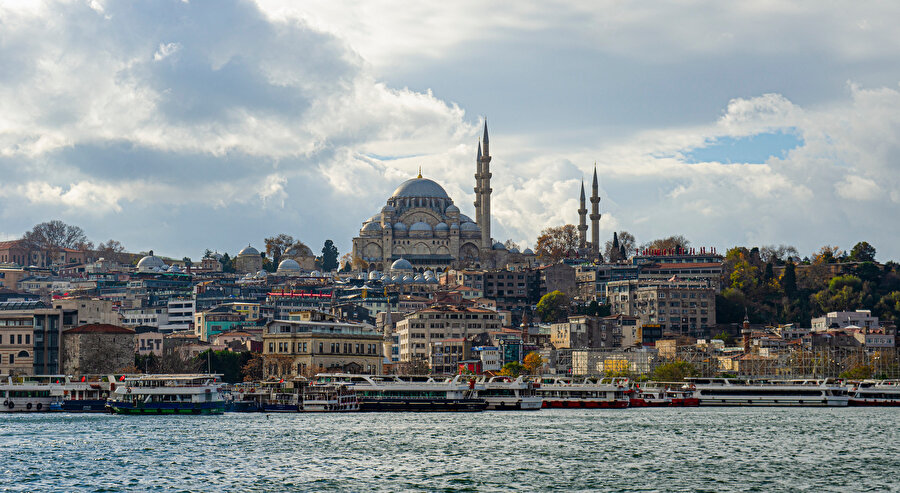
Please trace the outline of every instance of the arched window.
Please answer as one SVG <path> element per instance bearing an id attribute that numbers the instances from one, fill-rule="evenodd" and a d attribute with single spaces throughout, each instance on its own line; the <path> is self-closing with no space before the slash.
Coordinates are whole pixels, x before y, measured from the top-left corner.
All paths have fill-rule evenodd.
<path id="1" fill-rule="evenodd" d="M 28 352 L 23 350 L 18 353 L 17 357 L 24 358 L 30 357 Z"/>

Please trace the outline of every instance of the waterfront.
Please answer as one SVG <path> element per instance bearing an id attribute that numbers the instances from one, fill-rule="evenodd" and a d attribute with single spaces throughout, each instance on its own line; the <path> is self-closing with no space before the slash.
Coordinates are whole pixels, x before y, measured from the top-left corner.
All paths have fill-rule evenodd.
<path id="1" fill-rule="evenodd" d="M 287 414 L 226 414 L 222 416 L 165 416 L 139 417 L 98 414 L 28 414 L 0 416 L 0 468 L 3 478 L 2 491 L 115 491 L 382 490 L 460 490 L 477 491 L 500 490 L 738 490 L 759 491 L 788 490 L 897 491 L 896 472 L 900 467 L 900 420 L 894 408 L 795 409 L 791 408 L 685 408 L 681 409 L 574 410 L 464 414 L 437 413 Z"/>

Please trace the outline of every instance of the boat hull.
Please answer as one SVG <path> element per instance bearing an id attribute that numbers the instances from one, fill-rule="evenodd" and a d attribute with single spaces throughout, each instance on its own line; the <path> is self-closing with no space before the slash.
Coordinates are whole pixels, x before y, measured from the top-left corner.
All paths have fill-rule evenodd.
<path id="1" fill-rule="evenodd" d="M 603 400 L 577 399 L 545 399 L 543 402 L 543 408 L 577 408 L 606 409 L 604 408 L 614 409 L 629 408 L 630 402 L 626 400 L 617 400 L 613 401 Z"/>
<path id="2" fill-rule="evenodd" d="M 76 400 L 67 400 L 51 403 L 51 407 L 50 410 L 56 412 L 105 412 L 107 409 L 107 399 L 78 399 Z"/>
<path id="3" fill-rule="evenodd" d="M 854 398 L 849 399 L 848 404 L 849 406 L 860 407 L 900 407 L 900 396 L 896 399 L 876 399 Z"/>
<path id="4" fill-rule="evenodd" d="M 224 402 L 179 403 L 146 403 L 138 407 L 126 402 L 110 402 L 109 406 L 113 413 L 131 415 L 154 415 L 177 414 L 197 415 L 202 414 L 224 414 L 225 406 Z"/>
<path id="5" fill-rule="evenodd" d="M 281 413 L 300 412 L 300 406 L 296 404 L 263 404 L 263 411 L 269 413 Z"/>
<path id="6" fill-rule="evenodd" d="M 424 412 L 475 412 L 484 411 L 488 404 L 482 399 L 425 399 L 421 400 L 409 399 L 360 399 L 359 410 L 365 412 L 401 412 L 405 411 Z"/>
<path id="7" fill-rule="evenodd" d="M 830 399 L 822 398 L 816 399 L 812 398 L 806 399 L 767 398 L 763 397 L 751 399 L 738 397 L 732 398 L 723 397 L 714 399 L 701 397 L 699 405 L 703 407 L 714 406 L 751 406 L 774 407 L 844 407 L 848 405 L 848 399 Z"/>
<path id="8" fill-rule="evenodd" d="M 487 403 L 486 410 L 539 410 L 543 407 L 543 403 L 542 399 L 538 398 L 533 399 L 529 398 L 521 399 L 494 399 L 487 397 L 485 399 Z"/>

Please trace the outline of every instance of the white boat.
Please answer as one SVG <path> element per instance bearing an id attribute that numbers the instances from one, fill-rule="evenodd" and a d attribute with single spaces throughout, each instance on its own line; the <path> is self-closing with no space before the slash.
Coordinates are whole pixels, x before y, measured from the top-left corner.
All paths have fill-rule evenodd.
<path id="1" fill-rule="evenodd" d="M 123 377 L 112 394 L 108 402 L 108 407 L 117 414 L 222 414 L 226 405 L 220 390 L 220 375 L 208 374 L 171 374 L 169 375 L 144 375 Z"/>
<path id="2" fill-rule="evenodd" d="M 429 377 L 403 377 L 391 375 L 383 376 L 336 373 L 317 374 L 317 384 L 336 382 L 349 384 L 356 393 L 361 411 L 483 411 L 487 405 L 485 399 L 478 396 L 474 380 L 463 380 L 460 376 L 442 381 Z"/>
<path id="3" fill-rule="evenodd" d="M 568 377 L 540 377 L 535 383 L 536 394 L 543 399 L 543 408 L 629 408 L 630 400 L 627 393 L 628 389 L 624 383 L 618 381 L 593 378 L 575 379 Z"/>
<path id="4" fill-rule="evenodd" d="M 65 377 L 61 376 L 9 377 L 4 381 L 0 381 L 0 412 L 44 412 L 50 410 L 50 405 L 54 398 L 50 392 L 56 387 L 61 388 L 57 381 L 61 382 Z"/>
<path id="5" fill-rule="evenodd" d="M 900 380 L 864 380 L 853 385 L 848 389 L 849 401 L 849 406 L 900 406 Z"/>
<path id="6" fill-rule="evenodd" d="M 488 379 L 483 378 L 478 381 L 476 387 L 479 396 L 485 399 L 488 410 L 541 410 L 543 399 L 536 395 L 533 383 L 525 380 L 522 376 L 515 378 L 503 376 L 495 376 Z"/>
<path id="7" fill-rule="evenodd" d="M 360 410 L 359 401 L 356 393 L 350 384 L 338 382 L 332 383 L 313 384 L 303 389 L 303 393 L 302 412 L 351 412 Z"/>
<path id="8" fill-rule="evenodd" d="M 77 412 L 106 412 L 106 405 L 114 383 L 95 376 L 90 378 L 86 376 L 80 377 L 66 376 L 64 381 L 59 385 L 52 385 L 51 394 L 53 399 L 50 405 L 51 411 Z"/>
<path id="9" fill-rule="evenodd" d="M 725 378 L 689 378 L 686 387 L 693 391 L 701 406 L 848 406 L 848 399 L 846 388 L 830 379 L 760 380 L 748 380 Z"/>

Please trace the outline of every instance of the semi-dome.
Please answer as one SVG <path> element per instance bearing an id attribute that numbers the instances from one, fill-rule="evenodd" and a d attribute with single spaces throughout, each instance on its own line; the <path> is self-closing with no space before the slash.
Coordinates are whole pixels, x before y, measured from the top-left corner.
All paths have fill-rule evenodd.
<path id="1" fill-rule="evenodd" d="M 144 257 L 138 262 L 137 267 L 138 272 L 153 272 L 159 269 L 165 269 L 168 267 L 162 259 L 153 255 L 149 255 Z"/>
<path id="2" fill-rule="evenodd" d="M 364 225 L 362 229 L 363 232 L 380 232 L 383 230 L 382 229 L 381 225 L 377 222 L 369 222 Z"/>
<path id="3" fill-rule="evenodd" d="M 263 270 L 259 270 L 256 274 L 256 276 L 262 278 L 267 277 L 268 273 L 267 271 Z"/>
<path id="4" fill-rule="evenodd" d="M 392 198 L 409 197 L 419 197 L 440 198 L 449 199 L 448 195 L 442 186 L 432 180 L 425 178 L 417 177 L 403 182 L 392 194 Z"/>
<path id="5" fill-rule="evenodd" d="M 280 262 L 277 269 L 278 272 L 300 272 L 301 268 L 298 262 L 292 259 L 285 259 Z"/>
<path id="6" fill-rule="evenodd" d="M 460 211 L 460 209 L 456 206 L 454 204 L 450 204 L 446 209 L 445 212 L 448 213 L 459 213 Z"/>
<path id="7" fill-rule="evenodd" d="M 407 229 L 406 225 L 402 222 L 398 222 L 394 224 L 393 229 L 398 232 L 403 232 L 407 231 Z"/>
<path id="8" fill-rule="evenodd" d="M 409 261 L 405 259 L 401 258 L 393 262 L 391 266 L 391 270 L 411 270 L 414 268 Z"/>
<path id="9" fill-rule="evenodd" d="M 410 227 L 409 231 L 414 232 L 412 231 L 428 232 L 432 231 L 432 227 L 428 223 L 421 221 L 415 223 Z"/>
<path id="10" fill-rule="evenodd" d="M 478 225 L 473 222 L 463 222 L 460 226 L 460 230 L 463 231 L 469 231 L 480 232 L 480 227 L 479 229 Z"/>
<path id="11" fill-rule="evenodd" d="M 254 255 L 259 256 L 260 252 L 256 249 L 248 244 L 248 246 L 242 249 L 238 254 L 239 255 Z"/>
<path id="12" fill-rule="evenodd" d="M 444 222 L 439 222 L 439 223 L 435 225 L 434 230 L 437 231 L 448 231 L 449 229 L 448 225 Z"/>
<path id="13" fill-rule="evenodd" d="M 459 224 L 455 222 L 450 225 L 450 230 L 459 230 L 460 228 Z"/>
<path id="14" fill-rule="evenodd" d="M 396 209 L 391 205 L 389 203 L 382 208 L 382 213 L 393 212 L 395 212 Z"/>
<path id="15" fill-rule="evenodd" d="M 459 217 L 460 222 L 472 222 L 474 223 L 475 221 L 469 217 L 463 214 L 460 214 Z"/>

